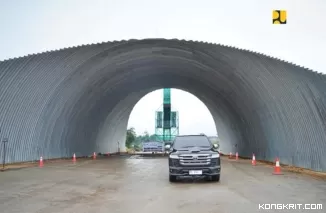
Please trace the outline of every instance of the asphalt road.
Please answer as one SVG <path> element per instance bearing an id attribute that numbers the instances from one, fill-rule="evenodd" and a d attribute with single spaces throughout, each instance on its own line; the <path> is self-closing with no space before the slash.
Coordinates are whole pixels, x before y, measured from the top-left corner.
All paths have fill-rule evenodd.
<path id="1" fill-rule="evenodd" d="M 113 157 L 104 159 L 90 160 L 80 160 L 75 164 L 69 161 L 49 164 L 45 164 L 43 168 L 28 168 L 0 173 L 0 213 L 7 213 L 17 212 L 22 213 L 89 213 L 93 212 L 100 213 L 177 213 L 217 213 L 288 212 L 326 212 L 326 181 L 318 180 L 311 177 L 293 173 L 286 173 L 281 176 L 272 175 L 272 167 L 260 165 L 255 167 L 251 166 L 249 161 L 242 160 L 237 162 L 224 158 L 222 162 L 222 175 L 219 183 L 202 180 L 186 180 L 176 183 L 169 183 L 168 176 L 167 158 L 159 158 L 143 159 L 120 157 Z M 259 209 L 259 204 L 277 204 L 323 204 L 323 210 L 267 210 Z"/>

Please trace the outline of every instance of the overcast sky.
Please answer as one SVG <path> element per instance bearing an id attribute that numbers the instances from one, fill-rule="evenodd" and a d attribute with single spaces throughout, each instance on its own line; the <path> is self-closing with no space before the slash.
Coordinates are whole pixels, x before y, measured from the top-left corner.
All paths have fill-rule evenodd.
<path id="1" fill-rule="evenodd" d="M 136 38 L 175 38 L 191 40 L 199 40 L 230 45 L 257 51 L 311 68 L 320 72 L 326 73 L 326 62 L 325 58 L 326 42 L 326 0 L 320 0 L 179 0 L 59 0 L 0 0 L 0 60 L 72 46 L 116 40 Z M 213 121 L 206 107 L 197 99 L 190 94 L 172 90 L 173 105 L 180 111 L 180 134 L 186 134 L 204 132 L 211 135 L 217 134 Z M 135 127 L 138 133 L 145 131 L 154 132 L 154 111 L 159 107 L 162 100 L 162 90 L 151 93 L 145 97 L 136 105 L 128 125 Z M 272 25 L 272 9 L 285 9 L 288 13 L 288 25 Z M 198 117 L 191 119 L 191 115 Z"/>

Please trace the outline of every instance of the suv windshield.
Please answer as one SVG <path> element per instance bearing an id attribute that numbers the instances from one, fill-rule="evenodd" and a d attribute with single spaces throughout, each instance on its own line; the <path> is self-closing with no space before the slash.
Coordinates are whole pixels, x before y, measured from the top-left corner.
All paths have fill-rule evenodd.
<path id="1" fill-rule="evenodd" d="M 174 142 L 173 145 L 174 148 L 177 149 L 183 148 L 198 147 L 208 148 L 211 147 L 211 144 L 207 137 L 203 136 L 182 136 L 180 137 L 176 137 Z"/>

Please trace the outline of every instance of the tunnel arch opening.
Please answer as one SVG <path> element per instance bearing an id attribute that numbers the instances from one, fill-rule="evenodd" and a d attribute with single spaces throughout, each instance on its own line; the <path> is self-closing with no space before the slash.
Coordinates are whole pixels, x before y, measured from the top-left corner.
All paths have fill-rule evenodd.
<path id="1" fill-rule="evenodd" d="M 125 141 L 128 119 L 133 108 L 137 102 L 149 92 L 161 87 L 161 86 L 154 89 L 142 90 L 138 92 L 134 92 L 129 95 L 113 109 L 113 112 L 108 116 L 102 131 L 100 129 L 100 135 L 97 141 L 105 146 L 110 145 L 107 152 L 116 152 L 117 150 L 116 141 L 120 141 L 120 145 L 119 150 L 124 151 L 125 149 L 124 143 L 121 143 L 121 141 Z M 220 129 L 220 138 L 222 142 L 222 146 L 224 151 L 234 151 L 234 145 L 238 143 L 240 148 L 246 145 L 241 146 L 242 139 L 239 135 L 239 129 L 236 118 L 235 116 L 229 116 L 235 114 L 230 107 L 226 106 L 222 102 L 218 105 L 223 108 L 219 108 L 211 102 L 213 99 L 201 94 L 197 91 L 177 86 L 174 86 L 174 88 L 178 88 L 184 90 L 193 94 L 203 102 L 208 108 L 212 115 L 215 123 L 218 123 L 217 127 Z M 119 125 L 119 129 L 125 132 L 116 132 L 117 128 L 110 127 L 112 119 L 124 126 L 121 129 Z M 107 135 L 103 136 L 102 137 L 101 132 L 103 132 Z M 209 94 L 213 94 L 212 92 L 206 92 Z M 107 148 L 103 147 L 99 149 L 107 149 Z M 112 141 L 113 142 L 108 144 L 108 141 Z M 194 81 L 192 85 L 196 84 Z"/>
<path id="2" fill-rule="evenodd" d="M 189 92 L 176 88 L 170 88 L 170 95 L 171 111 L 175 111 L 179 113 L 180 135 L 189 134 L 204 133 L 207 135 L 215 136 L 217 135 L 215 122 L 211 112 L 203 102 L 201 99 Z M 156 111 L 163 111 L 164 93 L 164 87 L 156 90 L 149 92 L 138 101 L 133 108 L 130 114 L 128 122 L 128 128 L 134 127 L 138 135 L 143 134 L 145 131 L 154 134 L 156 127 L 156 123 L 163 123 L 161 122 L 157 122 L 156 115 Z"/>
<path id="3" fill-rule="evenodd" d="M 158 91 L 166 87 L 156 87 L 155 89 L 151 89 L 143 90 L 137 92 L 133 92 L 120 102 L 113 111 L 106 119 L 103 126 L 99 132 L 99 136 L 97 141 L 105 146 L 113 144 L 108 148 L 108 152 L 117 152 L 117 144 L 121 144 L 120 145 L 118 150 L 125 151 L 125 144 L 126 134 L 118 137 L 119 133 L 115 138 L 113 143 L 109 143 L 112 141 L 112 135 L 117 134 L 116 129 L 110 129 L 111 121 L 116 120 L 124 121 L 123 123 L 125 127 L 123 130 L 126 132 L 131 114 L 134 108 L 146 95 L 151 93 L 155 91 Z M 175 86 L 171 88 L 186 92 L 191 95 L 198 99 L 207 109 L 213 121 L 213 125 L 215 126 L 215 130 L 218 131 L 218 127 L 222 129 L 219 131 L 219 135 L 221 143 L 221 147 L 223 147 L 223 150 L 234 151 L 234 144 L 237 144 L 242 139 L 236 138 L 236 134 L 228 127 L 232 125 L 230 123 L 234 117 L 228 115 L 226 116 L 221 116 L 221 114 L 225 114 L 230 112 L 230 109 L 225 108 L 218 108 L 212 104 L 212 100 L 204 95 L 193 90 L 178 86 Z M 155 110 L 149 115 L 154 121 L 155 115 Z M 197 134 L 200 132 L 195 132 L 191 134 Z M 196 120 L 191 122 L 196 123 Z M 118 112 L 123 112 L 122 114 Z M 235 126 L 237 124 L 232 124 Z"/>
<path id="4" fill-rule="evenodd" d="M 174 115 L 173 117 L 171 113 L 170 132 L 166 132 L 165 138 L 165 142 L 172 141 L 176 135 L 197 134 L 204 133 L 209 136 L 217 136 L 216 131 L 216 126 L 212 114 L 203 101 L 199 98 L 191 93 L 177 88 L 170 88 L 170 95 L 171 111 Z M 164 108 L 164 88 L 158 89 L 148 93 L 137 102 L 131 111 L 128 121 L 128 129 L 134 128 L 137 136 L 141 136 L 146 132 L 151 136 L 151 140 L 163 141 L 164 129 L 163 131 L 164 118 L 163 114 Z"/>
<path id="5" fill-rule="evenodd" d="M 219 117 L 224 121 L 225 131 L 231 132 L 225 140 L 232 144 L 238 144 L 239 154 L 247 157 L 255 152 L 257 159 L 272 160 L 277 156 L 281 158 L 283 163 L 319 170 L 326 170 L 326 160 L 323 154 L 326 150 L 325 108 L 326 104 L 326 89 L 325 76 L 291 64 L 256 53 L 225 46 L 200 42 L 158 39 L 146 39 L 104 43 L 84 46 L 43 53 L 6 61 L 0 63 L 0 77 L 1 99 L 0 119 L 4 121 L 2 134 L 12 139 L 8 161 L 12 162 L 38 159 L 41 154 L 50 158 L 71 156 L 74 152 L 78 155 L 87 155 L 93 150 L 104 151 L 112 148 L 107 144 L 108 138 L 112 141 L 124 141 L 129 114 L 137 101 L 150 91 L 165 87 L 183 89 L 201 98 L 210 109 L 213 117 Z M 102 129 L 107 129 L 111 136 L 100 134 Z M 219 133 L 223 130 L 223 126 L 219 127 L 215 120 Z"/>

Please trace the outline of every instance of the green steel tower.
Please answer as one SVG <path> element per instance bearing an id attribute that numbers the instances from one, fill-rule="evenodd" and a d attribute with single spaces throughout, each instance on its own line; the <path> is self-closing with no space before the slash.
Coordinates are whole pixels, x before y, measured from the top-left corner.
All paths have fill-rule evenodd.
<path id="1" fill-rule="evenodd" d="M 163 91 L 163 106 L 160 110 L 156 111 L 155 124 L 155 130 L 156 140 L 164 142 L 166 144 L 170 143 L 174 140 L 175 136 L 179 135 L 179 113 L 176 111 L 172 111 L 171 98 L 171 89 L 169 88 L 164 88 Z"/>

